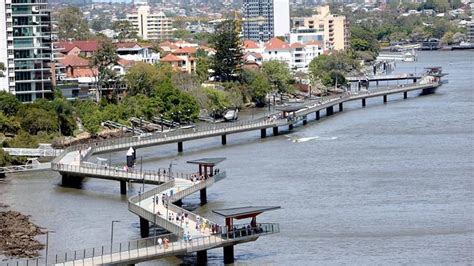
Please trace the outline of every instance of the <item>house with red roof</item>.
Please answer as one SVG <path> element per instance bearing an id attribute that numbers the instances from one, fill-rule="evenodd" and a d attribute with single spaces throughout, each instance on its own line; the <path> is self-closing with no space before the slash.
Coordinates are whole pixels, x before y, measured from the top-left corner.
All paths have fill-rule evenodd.
<path id="1" fill-rule="evenodd" d="M 278 38 L 273 38 L 265 43 L 259 43 L 247 40 L 243 42 L 244 56 L 244 63 L 252 66 L 259 65 L 266 61 L 276 60 L 287 63 L 291 69 L 306 72 L 308 69 L 309 63 L 316 57 L 324 52 L 321 40 L 319 41 L 311 40 L 305 43 L 301 42 L 297 42 L 289 43 Z"/>
<path id="2" fill-rule="evenodd" d="M 143 62 L 153 64 L 159 62 L 160 54 L 151 50 L 149 45 L 140 44 L 136 42 L 116 42 L 117 49 L 117 53 L 120 58 L 131 61 L 139 62 Z"/>
<path id="3" fill-rule="evenodd" d="M 61 53 L 65 55 L 70 55 L 86 57 L 91 57 L 98 49 L 99 45 L 97 40 L 88 40 L 86 41 L 62 41 L 55 44 L 55 46 L 58 50 Z"/>

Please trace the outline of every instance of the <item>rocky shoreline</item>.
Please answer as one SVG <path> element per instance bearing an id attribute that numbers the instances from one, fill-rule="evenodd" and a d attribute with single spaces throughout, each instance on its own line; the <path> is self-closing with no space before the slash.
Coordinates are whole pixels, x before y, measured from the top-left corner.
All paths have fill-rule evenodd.
<path id="1" fill-rule="evenodd" d="M 37 236 L 45 233 L 42 229 L 34 224 L 30 220 L 30 216 L 24 215 L 16 211 L 9 210 L 7 205 L 0 204 L 0 254 L 8 257 L 17 258 L 33 258 L 39 256 L 39 251 L 43 249 L 44 245 L 34 238 Z"/>

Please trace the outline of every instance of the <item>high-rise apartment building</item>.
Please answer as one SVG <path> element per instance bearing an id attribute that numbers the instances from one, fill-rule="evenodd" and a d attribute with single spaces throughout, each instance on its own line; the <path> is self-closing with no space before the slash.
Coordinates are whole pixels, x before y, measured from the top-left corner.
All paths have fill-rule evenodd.
<path id="1" fill-rule="evenodd" d="M 349 40 L 350 34 L 347 19 L 343 16 L 334 15 L 330 13 L 329 6 L 321 6 L 316 9 L 317 14 L 309 17 L 292 18 L 292 29 L 312 29 L 320 32 L 324 32 L 324 45 L 326 49 L 333 50 L 343 50 L 349 48 Z"/>
<path id="2" fill-rule="evenodd" d="M 168 19 L 163 12 L 152 12 L 151 7 L 146 5 L 142 5 L 137 7 L 137 13 L 127 14 L 127 20 L 130 21 L 137 31 L 140 37 L 145 40 L 166 40 L 171 38 L 172 34 L 172 21 L 169 17 Z"/>
<path id="3" fill-rule="evenodd" d="M 3 78 L 0 78 L 0 90 L 5 90 L 15 95 L 21 101 L 26 102 L 30 102 L 40 98 L 52 98 L 53 94 L 51 82 L 51 72 L 50 65 L 52 57 L 51 26 L 51 15 L 48 6 L 48 0 L 3 0 L 0 4 L 0 62 L 4 62 L 6 69 Z"/>
<path id="4" fill-rule="evenodd" d="M 289 0 L 243 0 L 243 35 L 244 39 L 258 41 L 263 41 L 265 42 L 276 36 L 283 36 L 290 32 Z"/>

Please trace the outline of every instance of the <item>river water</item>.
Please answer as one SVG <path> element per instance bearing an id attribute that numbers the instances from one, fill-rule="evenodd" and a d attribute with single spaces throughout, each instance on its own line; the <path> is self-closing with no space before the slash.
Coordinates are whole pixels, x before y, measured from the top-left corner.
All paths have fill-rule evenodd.
<path id="1" fill-rule="evenodd" d="M 138 150 L 138 157 L 144 156 L 143 169 L 167 168 L 171 158 L 176 158 L 174 170 L 197 170 L 185 161 L 205 157 L 227 157 L 220 167 L 227 171 L 227 178 L 208 189 L 208 204 L 200 208 L 198 194 L 184 200 L 184 204 L 212 220 L 223 223 L 223 219 L 213 214 L 212 209 L 254 205 L 279 205 L 282 209 L 259 215 L 259 222 L 280 222 L 281 233 L 264 237 L 255 242 L 236 246 L 235 251 L 236 262 L 251 265 L 274 264 L 280 265 L 373 264 L 472 264 L 474 259 L 474 214 L 473 195 L 474 151 L 473 147 L 474 93 L 474 53 L 469 51 L 421 52 L 417 63 L 397 63 L 397 72 L 420 72 L 425 66 L 442 66 L 450 82 L 444 85 L 433 95 L 418 97 L 411 92 L 407 101 L 400 95 L 389 96 L 389 104 L 382 104 L 382 98 L 369 99 L 367 108 L 361 109 L 361 102 L 346 104 L 343 113 L 284 132 L 279 136 L 260 140 L 258 131 L 227 136 L 228 146 L 220 146 L 220 137 L 184 143 L 184 153 L 178 156 L 175 144 Z M 100 246 L 110 242 L 110 225 L 112 220 L 121 220 L 115 225 L 114 240 L 123 241 L 139 238 L 138 218 L 127 210 L 126 197 L 119 194 L 119 182 L 91 179 L 85 181 L 82 189 L 60 187 L 60 177 L 55 171 L 9 176 L 5 183 L 0 183 L 0 202 L 10 205 L 14 209 L 30 215 L 35 223 L 55 232 L 50 235 L 50 253 Z M 146 263 L 147 265 L 189 263 L 195 261 L 193 255 Z M 208 251 L 209 264 L 223 264 L 222 249 Z M 113 163 L 124 163 L 126 155 L 122 152 L 110 156 Z M 130 193 L 137 193 L 140 185 L 134 184 Z"/>

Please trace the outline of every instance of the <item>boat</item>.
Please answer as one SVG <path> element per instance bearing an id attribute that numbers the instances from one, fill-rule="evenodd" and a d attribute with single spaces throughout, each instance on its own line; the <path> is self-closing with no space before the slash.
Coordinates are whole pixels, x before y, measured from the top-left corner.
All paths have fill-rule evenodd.
<path id="1" fill-rule="evenodd" d="M 227 121 L 233 121 L 238 120 L 238 112 L 239 112 L 238 108 L 234 108 L 236 109 L 229 109 L 226 111 L 225 112 L 223 116 L 226 122 Z"/>
<path id="2" fill-rule="evenodd" d="M 472 43 L 466 42 L 462 42 L 458 45 L 454 46 L 452 46 L 452 50 L 461 50 L 470 49 L 474 49 L 474 44 Z"/>

